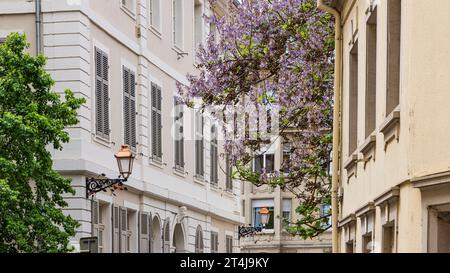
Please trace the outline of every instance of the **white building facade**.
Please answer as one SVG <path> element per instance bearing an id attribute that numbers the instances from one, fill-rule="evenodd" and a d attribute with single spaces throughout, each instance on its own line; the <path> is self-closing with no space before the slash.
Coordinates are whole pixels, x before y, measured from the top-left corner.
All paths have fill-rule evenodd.
<path id="1" fill-rule="evenodd" d="M 210 30 L 201 14 L 213 12 L 204 0 L 41 0 L 41 51 L 48 57 L 47 68 L 56 82 L 54 90 L 61 93 L 68 87 L 79 97 L 84 97 L 87 101 L 79 111 L 79 125 L 68 129 L 72 140 L 62 150 L 53 152 L 55 170 L 71 178 L 76 195 L 67 197 L 68 206 L 64 211 L 82 224 L 71 242 L 78 250 L 80 238 L 97 236 L 99 252 L 238 252 L 238 226 L 242 223 L 239 181 L 228 179 L 224 160 L 219 156 L 222 151 L 221 143 L 212 137 L 220 133 L 212 120 L 184 107 L 175 108 L 176 82 L 186 83 L 186 73 L 195 73 L 195 49 L 197 44 L 205 39 Z M 26 33 L 31 46 L 30 51 L 36 51 L 35 1 L 12 0 L 0 2 L 0 38 L 14 31 Z M 128 144 L 136 157 L 132 174 L 125 184 L 126 190 L 99 192 L 92 198 L 86 198 L 86 177 L 96 177 L 103 173 L 110 178 L 117 177 L 118 171 L 114 156 L 122 144 Z M 226 6 L 219 2 L 213 11 L 225 14 Z"/>

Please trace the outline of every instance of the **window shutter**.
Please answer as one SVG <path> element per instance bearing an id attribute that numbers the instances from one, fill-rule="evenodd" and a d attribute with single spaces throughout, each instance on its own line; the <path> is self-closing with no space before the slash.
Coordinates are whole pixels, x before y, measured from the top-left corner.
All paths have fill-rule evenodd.
<path id="1" fill-rule="evenodd" d="M 113 235 L 112 238 L 113 252 L 115 253 L 119 253 L 120 251 L 120 231 L 119 226 L 120 228 L 119 213 L 119 207 L 117 206 L 113 206 L 112 209 L 112 231 Z"/>
<path id="2" fill-rule="evenodd" d="M 135 148 L 137 147 L 136 134 L 136 96 L 135 92 L 136 87 L 135 82 L 135 74 L 134 72 L 130 72 L 130 115 L 130 143 L 131 147 Z"/>
<path id="3" fill-rule="evenodd" d="M 130 93 L 129 86 L 130 88 L 129 77 L 129 71 L 127 68 L 123 67 L 123 87 L 124 101 L 123 99 L 124 107 L 123 109 L 124 113 L 124 142 L 129 145 L 131 144 L 130 133 Z"/>
<path id="4" fill-rule="evenodd" d="M 149 253 L 149 223 L 148 214 L 144 212 L 140 212 L 139 215 L 139 252 L 142 253 Z"/>
<path id="5" fill-rule="evenodd" d="M 99 236 L 99 202 L 96 200 L 91 200 L 91 214 L 92 232 L 92 236 L 95 237 Z"/>
<path id="6" fill-rule="evenodd" d="M 127 230 L 128 232 L 127 225 L 128 227 L 127 218 L 127 209 L 123 207 L 120 207 L 120 221 L 119 219 L 120 225 L 120 253 L 126 253 L 127 251 Z"/>
<path id="7" fill-rule="evenodd" d="M 96 122 L 96 134 L 100 136 L 105 138 L 109 137 L 109 98 L 108 75 L 108 56 L 104 52 L 97 48 L 95 48 L 95 97 L 96 109 L 95 116 Z"/>
<path id="8" fill-rule="evenodd" d="M 158 88 L 157 91 L 157 133 L 158 131 L 157 140 L 157 149 L 158 155 L 157 153 L 158 158 L 162 159 L 162 119 L 161 115 L 162 105 L 162 101 L 161 88 Z"/>
<path id="9" fill-rule="evenodd" d="M 131 71 L 125 67 L 123 67 L 123 81 L 124 103 L 124 142 L 129 145 L 133 149 L 135 149 L 137 145 L 136 138 L 136 96 L 135 92 L 136 88 L 135 83 L 135 74 Z"/>
<path id="10" fill-rule="evenodd" d="M 225 161 L 226 159 L 226 188 L 227 190 L 231 190 L 233 189 L 232 174 L 232 166 L 230 162 L 229 156 L 227 154 Z"/>
<path id="11" fill-rule="evenodd" d="M 169 253 L 170 251 L 170 222 L 167 220 L 165 220 L 164 230 L 163 235 L 163 244 L 164 242 L 163 249 L 163 253 Z"/>
<path id="12" fill-rule="evenodd" d="M 157 121 L 156 123 L 157 115 L 157 107 L 156 109 L 157 102 L 156 104 L 157 96 L 157 90 L 156 86 L 152 84 L 151 87 L 151 102 L 152 100 L 151 107 L 151 138 L 152 156 L 156 158 L 157 152 Z"/>
<path id="13" fill-rule="evenodd" d="M 153 230 L 152 232 L 153 226 L 152 221 L 152 217 L 151 213 L 149 213 L 148 218 L 148 251 L 149 253 L 153 252 Z"/>

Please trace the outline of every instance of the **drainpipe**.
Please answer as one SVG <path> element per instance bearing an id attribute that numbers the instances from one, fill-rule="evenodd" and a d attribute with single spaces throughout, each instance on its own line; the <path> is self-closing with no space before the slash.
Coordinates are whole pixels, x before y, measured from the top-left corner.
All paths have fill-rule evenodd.
<path id="1" fill-rule="evenodd" d="M 41 52 L 41 0 L 35 0 L 35 8 L 36 26 L 36 53 L 38 56 Z"/>
<path id="2" fill-rule="evenodd" d="M 340 12 L 324 3 L 323 0 L 317 0 L 317 6 L 320 10 L 329 13 L 335 17 L 335 69 L 334 92 L 333 130 L 333 139 L 332 162 L 332 184 L 331 188 L 332 208 L 332 249 L 333 253 L 338 253 L 339 251 L 338 221 L 339 209 L 338 199 L 339 173 L 340 132 L 341 92 L 341 82 L 342 48 L 341 25 L 341 17 Z"/>

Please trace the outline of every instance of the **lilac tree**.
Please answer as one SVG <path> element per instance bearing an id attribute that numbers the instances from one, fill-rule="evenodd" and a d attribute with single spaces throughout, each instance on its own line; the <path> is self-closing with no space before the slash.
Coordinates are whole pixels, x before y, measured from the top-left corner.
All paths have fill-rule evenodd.
<path id="1" fill-rule="evenodd" d="M 215 33 L 211 32 L 206 41 L 198 50 L 197 59 L 199 72 L 188 76 L 188 86 L 178 84 L 179 94 L 189 106 L 194 106 L 194 98 L 201 98 L 201 109 L 211 108 L 215 119 L 221 123 L 225 137 L 224 146 L 228 158 L 235 168 L 234 177 L 257 185 L 279 186 L 294 193 L 300 204 L 296 209 L 299 219 L 291 223 L 287 229 L 294 235 L 309 238 L 317 236 L 329 228 L 328 219 L 330 211 L 323 211 L 324 205 L 330 204 L 330 179 L 328 170 L 331 147 L 333 66 L 334 56 L 334 31 L 332 17 L 316 9 L 315 0 L 244 0 L 238 6 L 229 1 L 229 12 L 226 17 L 205 16 L 205 20 L 218 28 Z M 264 153 L 265 149 L 280 140 L 284 143 L 284 158 L 280 170 L 254 169 L 251 163 L 257 155 Z M 210 0 L 211 5 L 215 5 L 216 0 Z"/>

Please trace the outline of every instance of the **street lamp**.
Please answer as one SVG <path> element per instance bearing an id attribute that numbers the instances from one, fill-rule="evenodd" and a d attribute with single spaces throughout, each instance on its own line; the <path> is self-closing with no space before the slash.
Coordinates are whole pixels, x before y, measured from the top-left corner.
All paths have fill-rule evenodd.
<path id="1" fill-rule="evenodd" d="M 261 225 L 255 227 L 250 225 L 248 226 L 240 226 L 238 230 L 238 236 L 239 238 L 243 237 L 252 236 L 255 234 L 260 232 L 264 229 L 268 222 L 270 218 L 270 212 L 267 208 L 263 207 L 263 209 L 262 207 L 258 213 L 258 214 L 260 218 Z"/>
<path id="2" fill-rule="evenodd" d="M 88 177 L 86 179 L 86 198 L 98 192 L 102 191 L 106 191 L 106 189 L 116 184 L 122 186 L 124 182 L 126 182 L 132 172 L 134 157 L 133 153 L 129 150 L 128 145 L 122 145 L 118 153 L 114 155 L 116 159 L 120 175 L 117 179 L 111 179 L 107 178 L 103 173 L 100 178 L 96 178 Z"/>

